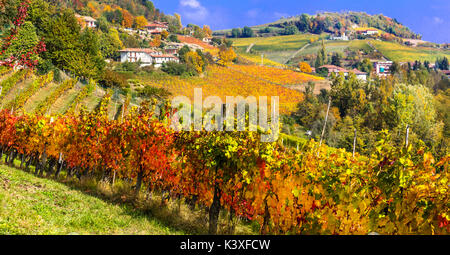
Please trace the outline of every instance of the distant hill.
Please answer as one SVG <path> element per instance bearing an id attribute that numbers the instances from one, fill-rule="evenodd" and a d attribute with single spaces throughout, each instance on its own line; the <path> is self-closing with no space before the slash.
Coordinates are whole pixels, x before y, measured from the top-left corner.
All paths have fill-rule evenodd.
<path id="1" fill-rule="evenodd" d="M 238 28 L 225 30 L 215 31 L 214 34 L 219 36 L 236 37 L 270 36 L 281 35 L 291 35 L 300 32 L 318 34 L 324 33 L 339 34 L 349 31 L 354 31 L 359 28 L 375 28 L 402 38 L 417 39 L 421 39 L 421 35 L 415 33 L 395 19 L 380 14 L 376 15 L 372 15 L 362 12 L 347 12 L 341 13 L 324 12 L 313 15 L 303 14 L 293 17 L 283 18 L 274 22 L 251 27 L 253 33 L 242 31 L 238 36 Z"/>

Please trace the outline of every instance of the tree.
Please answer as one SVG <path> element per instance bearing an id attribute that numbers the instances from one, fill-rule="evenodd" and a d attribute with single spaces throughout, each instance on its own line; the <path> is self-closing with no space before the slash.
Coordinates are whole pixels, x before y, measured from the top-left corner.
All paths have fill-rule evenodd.
<path id="1" fill-rule="evenodd" d="M 184 62 L 185 58 L 184 56 L 191 51 L 189 47 L 186 45 L 184 45 L 178 52 L 178 54 L 180 58 L 181 61 Z"/>
<path id="2" fill-rule="evenodd" d="M 250 27 L 246 26 L 245 26 L 242 32 L 241 38 L 242 37 L 252 37 L 254 36 L 254 32 L 253 31 Z"/>
<path id="3" fill-rule="evenodd" d="M 182 25 L 181 16 L 177 13 L 175 13 L 174 16 L 176 19 L 177 23 L 176 25 L 178 26 L 176 26 L 178 30 L 181 30 L 182 29 Z"/>
<path id="4" fill-rule="evenodd" d="M 38 37 L 36 33 L 36 29 L 32 23 L 27 21 L 20 28 L 15 38 L 11 40 L 11 44 L 6 51 L 5 56 L 8 57 L 13 57 L 18 58 L 23 55 L 24 55 L 33 50 L 33 48 L 37 45 L 39 41 Z M 33 56 L 33 60 L 37 59 L 37 56 Z"/>
<path id="5" fill-rule="evenodd" d="M 341 66 L 341 57 L 339 53 L 333 53 L 332 58 L 331 65 L 340 66 Z"/>
<path id="6" fill-rule="evenodd" d="M 106 58 L 117 58 L 118 56 L 118 50 L 122 49 L 123 48 L 123 44 L 121 40 L 120 39 L 118 31 L 116 29 L 112 28 L 113 29 L 110 29 L 108 33 L 102 33 L 99 38 L 100 51 L 101 51 L 103 57 Z"/>
<path id="7" fill-rule="evenodd" d="M 140 29 L 147 25 L 148 21 L 147 20 L 144 16 L 139 16 L 135 18 L 135 24 L 137 29 Z"/>
<path id="8" fill-rule="evenodd" d="M 284 31 L 283 32 L 284 35 L 293 35 L 298 33 L 298 30 L 296 26 L 292 25 L 285 27 Z"/>
<path id="9" fill-rule="evenodd" d="M 163 39 L 167 39 L 169 36 L 169 32 L 168 32 L 165 30 L 164 29 L 161 33 L 161 38 Z"/>
<path id="10" fill-rule="evenodd" d="M 231 36 L 234 38 L 238 38 L 241 37 L 241 32 L 240 28 L 233 28 L 231 32 Z"/>
<path id="11" fill-rule="evenodd" d="M 131 28 L 133 25 L 134 18 L 133 17 L 127 10 L 123 9 L 122 10 L 122 16 L 123 18 L 122 22 L 122 26 L 126 28 Z"/>
<path id="12" fill-rule="evenodd" d="M 220 51 L 219 52 L 219 59 L 218 64 L 222 65 L 223 66 L 228 66 L 235 60 L 237 56 L 233 49 L 231 47 L 229 48 L 221 47 Z"/>
<path id="13" fill-rule="evenodd" d="M 154 39 L 149 43 L 150 47 L 160 47 L 161 45 L 161 35 L 157 35 L 159 34 L 155 35 Z"/>
<path id="14" fill-rule="evenodd" d="M 300 62 L 299 65 L 300 71 L 306 73 L 311 73 L 312 71 L 312 69 L 308 63 L 304 62 Z"/>
<path id="15" fill-rule="evenodd" d="M 212 35 L 212 31 L 208 25 L 204 25 L 203 28 L 203 33 L 204 33 L 206 37 L 211 37 Z"/>
<path id="16" fill-rule="evenodd" d="M 198 74 L 202 73 L 205 65 L 205 63 L 203 59 L 198 53 L 194 51 L 190 51 L 184 55 L 184 62 L 188 65 L 192 67 Z"/>
<path id="17" fill-rule="evenodd" d="M 322 46 L 320 50 L 319 50 L 316 58 L 315 67 L 318 68 L 321 66 L 325 65 L 327 62 L 327 57 L 324 42 L 322 39 Z"/>

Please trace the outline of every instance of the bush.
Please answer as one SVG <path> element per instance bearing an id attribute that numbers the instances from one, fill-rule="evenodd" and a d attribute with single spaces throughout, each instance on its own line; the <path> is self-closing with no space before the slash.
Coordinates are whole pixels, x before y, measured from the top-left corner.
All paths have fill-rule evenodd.
<path id="1" fill-rule="evenodd" d="M 179 76 L 184 75 L 191 76 L 195 76 L 197 73 L 194 68 L 191 67 L 184 63 L 168 62 L 169 63 L 164 63 L 161 68 L 162 71 L 167 73 L 171 75 L 175 75 Z"/>
<path id="2" fill-rule="evenodd" d="M 145 88 L 138 90 L 139 96 L 150 98 L 167 99 L 171 94 L 167 89 L 163 88 L 159 88 L 151 86 L 146 86 Z"/>
<path id="3" fill-rule="evenodd" d="M 126 78 L 122 75 L 114 71 L 110 70 L 105 70 L 100 80 L 99 79 L 99 84 L 104 87 L 109 88 L 117 87 L 118 88 L 124 88 L 129 87 L 129 85 Z"/>

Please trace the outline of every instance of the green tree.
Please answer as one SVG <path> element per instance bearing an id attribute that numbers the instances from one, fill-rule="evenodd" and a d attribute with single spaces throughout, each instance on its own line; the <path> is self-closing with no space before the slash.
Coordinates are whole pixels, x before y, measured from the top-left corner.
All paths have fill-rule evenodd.
<path id="1" fill-rule="evenodd" d="M 254 32 L 253 31 L 250 27 L 246 26 L 243 29 L 242 33 L 242 37 L 252 37 L 254 36 Z"/>
<path id="2" fill-rule="evenodd" d="M 31 22 L 27 21 L 20 28 L 15 38 L 11 42 L 10 46 L 5 53 L 5 57 L 9 57 L 13 56 L 18 58 L 22 55 L 24 55 L 33 50 L 34 47 L 38 44 L 39 40 L 38 35 L 37 37 L 36 29 Z M 39 56 L 33 56 L 34 60 Z"/>

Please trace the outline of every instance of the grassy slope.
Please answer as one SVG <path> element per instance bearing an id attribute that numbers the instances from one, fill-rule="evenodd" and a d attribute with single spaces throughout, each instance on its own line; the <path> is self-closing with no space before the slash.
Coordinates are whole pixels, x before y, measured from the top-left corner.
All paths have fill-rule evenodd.
<path id="1" fill-rule="evenodd" d="M 421 47 L 410 47 L 391 42 L 377 41 L 371 41 L 372 45 L 373 45 L 384 55 L 391 60 L 395 61 L 406 62 L 412 62 L 416 60 L 424 61 L 427 60 L 434 64 L 437 58 L 441 58 L 445 56 L 450 59 L 450 50 L 445 50 L 447 51 L 437 49 Z"/>
<path id="2" fill-rule="evenodd" d="M 371 49 L 367 42 L 370 41 L 380 52 L 391 60 L 403 62 L 417 60 L 434 62 L 436 58 L 446 56 L 450 59 L 450 50 L 445 51 L 437 49 L 421 47 L 410 47 L 396 43 L 374 40 L 353 40 L 351 41 L 325 41 L 327 52 L 338 52 L 343 53 L 346 48 L 355 49 L 362 49 L 370 51 Z M 244 38 L 232 39 L 234 43 L 233 45 L 240 50 L 245 50 L 250 44 L 254 43 L 253 50 L 264 53 L 267 58 L 277 62 L 282 62 L 300 48 L 308 43 L 311 38 L 318 38 L 318 35 L 304 34 L 297 35 L 268 37 L 262 37 Z M 312 54 L 316 54 L 322 43 L 318 41 L 309 46 L 302 51 L 297 56 Z"/>
<path id="3" fill-rule="evenodd" d="M 68 234 L 72 233 L 85 234 L 182 234 L 182 233 L 166 226 L 155 218 L 148 217 L 141 212 L 134 210 L 131 206 L 114 204 L 110 203 L 57 182 L 47 179 L 38 178 L 31 174 L 10 167 L 0 166 L 0 234 Z"/>
<path id="4" fill-rule="evenodd" d="M 255 45 L 251 49 L 265 54 L 267 58 L 277 62 L 282 63 L 298 50 L 308 43 L 309 43 L 312 38 L 316 39 L 320 36 L 309 34 L 299 34 L 297 35 L 282 36 L 268 37 L 264 37 L 242 38 L 233 39 L 233 46 L 237 47 L 240 51 L 245 51 L 249 45 L 253 44 Z"/>

